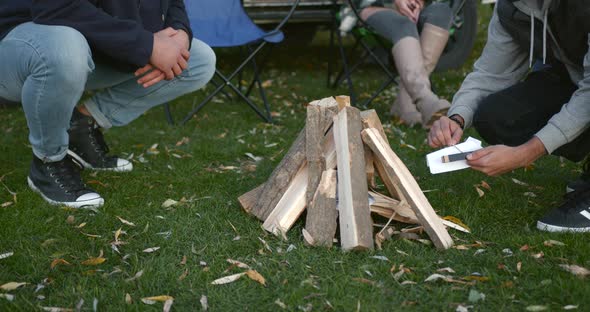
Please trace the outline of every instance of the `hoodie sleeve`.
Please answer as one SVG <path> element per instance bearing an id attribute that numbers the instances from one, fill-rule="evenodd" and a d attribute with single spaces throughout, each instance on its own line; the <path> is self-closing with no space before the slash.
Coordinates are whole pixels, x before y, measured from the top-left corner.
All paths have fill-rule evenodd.
<path id="1" fill-rule="evenodd" d="M 171 27 L 175 29 L 182 29 L 188 34 L 189 38 L 189 46 L 192 42 L 193 34 L 190 25 L 189 19 L 187 15 L 186 9 L 184 4 L 184 0 L 170 0 L 165 21 L 165 27 Z"/>
<path id="2" fill-rule="evenodd" d="M 519 46 L 503 27 L 500 23 L 497 14 L 497 9 L 494 9 L 493 15 L 488 27 L 488 37 L 487 42 L 480 57 L 475 63 L 473 72 L 466 77 L 459 90 L 455 95 L 453 99 L 453 103 L 447 114 L 449 116 L 456 114 L 460 115 L 465 121 L 465 128 L 471 126 L 474 113 L 482 99 L 488 95 L 499 91 L 509 87 L 515 84 L 523 78 L 529 70 L 528 61 L 528 54 L 519 47 Z"/>
<path id="3" fill-rule="evenodd" d="M 31 10 L 33 21 L 38 24 L 67 26 L 73 28 L 82 33 L 92 47 L 102 53 L 115 59 L 141 67 L 148 63 L 153 49 L 153 34 L 145 30 L 142 25 L 132 20 L 127 20 L 116 18 L 106 13 L 86 0 L 33 0 Z"/>
<path id="4" fill-rule="evenodd" d="M 590 49 L 586 54 L 583 61 L 583 68 L 584 70 L 582 79 L 577 82 L 578 88 L 567 103 L 563 105 L 561 110 L 551 118 L 548 122 L 536 135 L 543 143 L 548 153 L 551 153 L 561 146 L 575 139 L 589 127 L 590 117 Z M 590 47 L 590 34 L 588 34 L 588 44 Z"/>

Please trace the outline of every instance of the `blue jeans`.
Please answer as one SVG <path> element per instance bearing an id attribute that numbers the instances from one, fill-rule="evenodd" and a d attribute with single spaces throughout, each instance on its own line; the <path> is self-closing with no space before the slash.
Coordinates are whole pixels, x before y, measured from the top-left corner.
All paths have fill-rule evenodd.
<path id="1" fill-rule="evenodd" d="M 68 147 L 68 129 L 73 110 L 86 90 L 99 90 L 83 103 L 99 125 L 104 128 L 126 125 L 149 109 L 201 88 L 212 78 L 215 68 L 215 55 L 211 48 L 197 39 L 193 39 L 188 67 L 181 75 L 169 81 L 162 81 L 148 88 L 144 88 L 138 84 L 133 72 L 124 72 L 106 64 L 95 64 L 88 42 L 82 34 L 70 27 L 40 25 L 30 22 L 16 26 L 0 43 L 0 97 L 13 101 L 22 103 L 29 129 L 29 139 L 35 156 L 45 161 L 59 161 L 65 157 Z"/>

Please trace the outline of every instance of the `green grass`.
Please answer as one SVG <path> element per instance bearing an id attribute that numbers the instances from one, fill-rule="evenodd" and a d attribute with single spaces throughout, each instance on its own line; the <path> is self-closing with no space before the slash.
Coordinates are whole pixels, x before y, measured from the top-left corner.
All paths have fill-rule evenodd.
<path id="1" fill-rule="evenodd" d="M 579 310 L 590 310 L 588 282 L 560 269 L 562 263 L 590 266 L 587 234 L 547 234 L 535 230 L 535 221 L 560 201 L 566 181 L 578 175 L 579 166 L 549 156 L 537 162 L 532 170 L 519 170 L 495 179 L 470 170 L 431 176 L 425 165 L 425 154 L 431 151 L 424 142 L 426 131 L 394 123 L 385 114 L 393 99 L 387 94 L 376 101 L 375 106 L 387 127 L 392 147 L 406 163 L 424 190 L 434 190 L 426 195 L 439 214 L 456 216 L 472 228 L 472 235 L 450 230 L 457 245 L 469 246 L 478 242 L 482 246 L 443 251 L 412 241 L 397 239 L 386 242 L 381 251 L 344 253 L 336 247 L 329 250 L 303 246 L 301 233 L 303 222 L 299 221 L 283 241 L 261 230 L 261 222 L 244 214 L 237 202 L 238 196 L 264 182 L 296 136 L 304 122 L 304 102 L 346 92 L 345 88 L 332 90 L 325 87 L 327 50 L 321 37 L 310 46 L 284 46 L 276 50 L 264 77 L 273 81 L 268 90 L 274 112 L 280 113 L 275 125 L 263 124 L 244 104 L 230 102 L 212 103 L 184 127 L 166 125 L 162 108 L 156 108 L 128 126 L 107 131 L 106 137 L 115 153 L 128 157 L 133 154 L 135 169 L 130 173 L 84 172 L 84 176 L 106 198 L 106 205 L 97 211 L 69 210 L 48 205 L 25 185 L 31 155 L 24 116 L 20 108 L 5 108 L 0 114 L 0 177 L 0 204 L 15 200 L 9 191 L 16 193 L 17 203 L 0 208 L 0 254 L 12 251 L 14 256 L 0 260 L 0 285 L 10 281 L 30 283 L 22 288 L 7 292 L 17 297 L 11 302 L 0 297 L 0 310 L 39 310 L 41 306 L 73 308 L 84 298 L 83 311 L 91 311 L 94 299 L 102 311 L 154 311 L 162 309 L 162 304 L 146 305 L 139 298 L 160 295 L 174 296 L 174 310 L 200 310 L 200 296 L 206 295 L 212 311 L 244 310 L 253 311 L 282 310 L 275 300 L 283 302 L 290 311 L 312 306 L 314 311 L 330 310 L 341 311 L 437 310 L 454 311 L 460 303 L 478 311 L 521 310 L 539 304 L 550 310 L 559 310 L 566 305 L 579 305 Z M 228 285 L 210 285 L 218 277 L 244 271 L 227 264 L 228 258 L 244 261 L 267 279 L 267 288 L 245 277 Z M 440 95 L 450 98 L 473 63 L 473 58 L 460 70 L 435 75 L 434 83 Z M 477 272 L 488 279 L 468 284 L 423 281 L 443 267 L 452 267 L 456 281 Z M 178 117 L 190 109 L 193 97 L 202 98 L 202 91 L 176 100 L 172 108 Z M 380 79 L 373 67 L 361 71 L 362 90 L 370 90 Z M 102 252 L 107 261 L 97 266 L 83 266 L 81 262 Z M 118 238 L 125 242 L 116 254 L 110 247 L 119 228 L 126 232 Z M 237 60 L 232 53 L 220 53 L 218 60 L 222 68 Z M 480 198 L 473 187 L 484 180 L 492 187 Z M 482 23 L 474 57 L 480 52 L 485 40 L 485 23 Z M 188 200 L 167 210 L 161 206 L 165 199 Z M 469 302 L 470 291 L 486 294 L 484 300 Z M 252 162 L 244 153 L 264 157 L 251 172 Z M 64 259 L 73 265 L 49 268 L 54 259 Z M 393 277 L 401 265 L 411 270 L 396 281 Z M 545 246 L 544 242 L 551 239 L 561 241 L 565 246 Z M 157 142 L 159 154 L 151 155 L 145 152 Z M 48 278 L 50 283 L 36 293 L 34 288 Z M 135 223 L 135 228 L 121 223 L 118 216 Z M 144 275 L 133 281 L 124 281 L 142 270 Z M 124 303 L 127 292 L 134 299 L 131 305 Z M 155 253 L 143 253 L 144 249 L 159 246 Z M 186 144 L 175 146 L 184 136 L 191 140 Z M 376 255 L 386 256 L 390 262 L 370 258 Z M 511 178 L 526 182 L 529 186 L 516 185 Z M 235 166 L 240 170 L 221 170 L 222 166 Z M 482 16 L 489 16 L 491 10 L 482 7 Z M 266 250 L 260 239 L 265 240 L 273 251 Z M 402 140 L 418 149 L 414 150 L 401 144 Z M 535 192 L 535 198 L 524 196 L 525 192 Z M 539 252 L 545 253 L 539 260 L 532 257 Z M 508 257 L 503 249 L 510 249 L 514 255 Z M 182 280 L 178 280 L 186 269 L 189 274 Z M 417 284 L 401 285 L 402 281 L 412 281 Z M 139 163 L 140 155 L 148 162 Z M 477 248 L 485 251 L 475 256 Z M 296 248 L 287 253 L 290 244 Z"/>

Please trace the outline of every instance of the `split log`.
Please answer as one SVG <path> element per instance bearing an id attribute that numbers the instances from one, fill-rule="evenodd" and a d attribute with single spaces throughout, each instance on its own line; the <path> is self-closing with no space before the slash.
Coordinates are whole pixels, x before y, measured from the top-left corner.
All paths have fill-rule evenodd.
<path id="1" fill-rule="evenodd" d="M 272 173 L 270 177 L 264 185 L 263 189 L 260 194 L 256 203 L 251 210 L 252 214 L 261 220 L 266 220 L 285 192 L 296 175 L 304 165 L 306 156 L 305 149 L 305 138 L 306 132 L 305 127 L 299 134 L 292 146 Z"/>
<path id="2" fill-rule="evenodd" d="M 346 107 L 350 107 L 351 105 L 350 98 L 349 96 L 345 96 L 341 95 L 339 96 L 335 96 L 334 98 L 338 104 L 339 111 Z"/>
<path id="3" fill-rule="evenodd" d="M 378 129 L 381 135 L 387 140 L 387 137 L 381 122 L 376 111 L 373 109 L 369 110 L 361 111 L 361 118 L 363 125 L 363 129 L 370 128 L 374 128 Z M 365 146 L 365 154 L 367 182 L 371 188 L 376 188 L 375 177 L 375 172 L 374 157 L 369 147 Z M 396 193 L 391 195 L 398 198 L 400 196 Z"/>
<path id="4" fill-rule="evenodd" d="M 334 119 L 334 139 L 336 147 L 338 170 L 338 203 L 341 245 L 343 250 L 360 250 L 373 248 L 372 222 L 368 200 L 368 188 L 365 176 L 365 163 L 363 145 L 360 133 L 362 127 L 360 111 L 353 107 L 345 107 Z"/>
<path id="5" fill-rule="evenodd" d="M 260 185 L 254 189 L 238 197 L 238 200 L 245 212 L 250 213 L 252 209 L 260 195 L 264 187 L 264 184 Z"/>
<path id="6" fill-rule="evenodd" d="M 412 224 L 420 224 L 420 223 L 416 215 L 408 203 L 394 199 L 376 192 L 369 192 L 369 196 L 373 199 L 370 203 L 371 211 L 372 212 L 377 214 L 388 219 L 393 217 L 393 220 L 405 223 Z"/>
<path id="7" fill-rule="evenodd" d="M 306 205 L 309 207 L 320 181 L 321 176 L 324 170 L 325 160 L 324 162 L 321 145 L 324 135 L 322 124 L 323 122 L 319 106 L 313 105 L 307 106 L 306 131 L 306 157 L 308 169 L 308 182 L 306 198 Z"/>
<path id="8" fill-rule="evenodd" d="M 277 205 L 263 224 L 264 229 L 276 235 L 280 235 L 286 233 L 293 225 L 305 209 L 306 205 L 306 196 L 308 172 L 306 163 L 298 173 Z M 336 151 L 333 134 L 331 129 L 325 137 L 322 145 L 326 163 L 325 167 L 328 169 L 334 169 L 336 166 Z"/>
<path id="9" fill-rule="evenodd" d="M 308 174 L 307 171 L 307 164 L 305 164 L 293 180 L 267 219 L 264 221 L 263 228 L 276 235 L 284 234 L 291 228 L 297 219 L 305 209 L 306 205 L 306 194 Z M 322 146 L 326 170 L 336 168 L 336 151 L 334 142 L 333 129 L 329 127 L 333 122 L 329 122 L 324 128 L 327 132 L 323 140 Z M 321 107 L 326 106 L 326 116 L 330 114 L 328 111 L 333 112 L 333 104 L 327 105 L 317 104 Z M 340 97 L 342 105 L 350 105 L 349 99 Z M 333 103 L 334 99 L 325 100 Z"/>
<path id="10" fill-rule="evenodd" d="M 363 140 L 372 150 L 376 158 L 377 168 L 381 167 L 385 174 L 381 177 L 390 191 L 394 191 L 389 188 L 393 185 L 397 185 L 403 196 L 410 205 L 435 246 L 440 249 L 446 249 L 451 247 L 453 242 L 440 219 L 426 198 L 412 175 L 404 164 L 394 152 L 387 141 L 380 135 L 378 130 L 371 128 L 362 131 L 362 136 Z"/>
<path id="11" fill-rule="evenodd" d="M 336 184 L 337 182 L 335 170 L 330 169 L 322 172 L 321 180 L 310 204 L 307 208 L 307 214 L 305 230 L 313 238 L 307 243 L 314 246 L 320 246 L 331 247 L 337 227 L 337 220 L 338 214 L 336 204 Z"/>

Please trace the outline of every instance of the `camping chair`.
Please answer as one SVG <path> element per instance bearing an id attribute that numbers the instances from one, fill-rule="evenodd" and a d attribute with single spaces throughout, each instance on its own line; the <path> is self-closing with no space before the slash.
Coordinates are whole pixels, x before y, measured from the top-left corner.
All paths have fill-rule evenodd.
<path id="1" fill-rule="evenodd" d="M 216 89 L 195 107 L 193 102 L 193 110 L 180 122 L 184 124 L 190 119 L 227 86 L 266 122 L 272 122 L 270 108 L 260 77 L 261 66 L 257 65 L 255 57 L 267 43 L 279 43 L 285 38 L 281 30 L 293 14 L 300 0 L 294 0 L 288 13 L 280 23 L 271 31 L 265 32 L 256 25 L 245 12 L 240 0 L 199 0 L 185 2 L 188 15 L 195 38 L 203 41 L 213 48 L 240 47 L 247 47 L 248 54 L 235 70 L 228 75 L 225 75 L 216 69 L 214 80 L 216 77 L 221 82 L 211 81 Z M 252 65 L 253 71 L 253 79 L 244 93 L 242 90 L 241 75 L 247 65 Z M 263 109 L 259 108 L 249 97 L 254 85 L 258 88 L 264 107 Z M 237 86 L 231 82 L 235 77 L 239 78 Z"/>
<path id="2" fill-rule="evenodd" d="M 339 21 L 336 10 L 333 11 L 333 24 L 330 36 L 330 50 L 334 51 L 334 36 L 336 36 L 338 43 L 338 48 L 342 64 L 342 68 L 333 80 L 333 65 L 331 59 L 328 64 L 328 73 L 327 82 L 329 87 L 335 88 L 346 80 L 351 100 L 351 104 L 358 107 L 365 108 L 384 90 L 391 85 L 396 83 L 396 75 L 389 65 L 384 62 L 382 58 L 377 54 L 379 50 L 384 51 L 390 57 L 390 52 L 391 44 L 381 37 L 366 23 L 360 17 L 360 13 L 351 0 L 346 0 L 344 4 L 349 6 L 357 20 L 356 26 L 352 29 L 351 33 L 355 40 L 353 46 L 348 55 L 344 49 L 342 35 L 338 29 Z M 382 70 L 386 77 L 378 89 L 371 94 L 370 98 L 361 103 L 358 103 L 355 91 L 352 77 L 352 73 L 358 69 L 361 65 L 365 64 L 368 60 L 372 60 Z M 352 56 L 356 55 L 359 48 L 363 49 L 360 56 L 356 62 L 351 65 L 349 61 L 349 55 Z"/>

